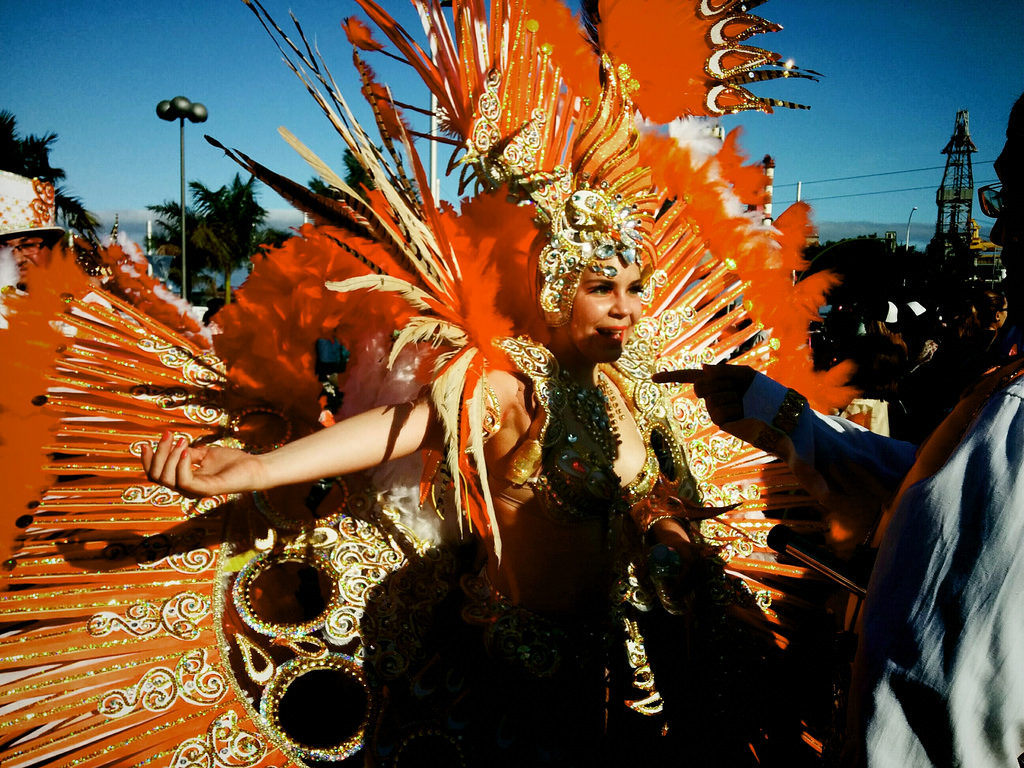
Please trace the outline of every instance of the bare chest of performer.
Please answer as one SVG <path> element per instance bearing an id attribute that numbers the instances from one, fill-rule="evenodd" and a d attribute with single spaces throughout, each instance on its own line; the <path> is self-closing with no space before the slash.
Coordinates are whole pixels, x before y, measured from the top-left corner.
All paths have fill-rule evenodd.
<path id="1" fill-rule="evenodd" d="M 527 366 L 528 375 L 501 373 L 490 378 L 504 405 L 501 428 L 487 444 L 490 484 L 501 543 L 500 559 L 491 551 L 486 569 L 492 586 L 512 603 L 539 613 L 567 615 L 594 615 L 607 601 L 611 568 L 611 539 L 616 525 L 634 501 L 648 494 L 658 476 L 658 462 L 617 385 L 605 370 L 596 370 L 593 385 L 581 385 L 562 375 L 537 375 Z"/>

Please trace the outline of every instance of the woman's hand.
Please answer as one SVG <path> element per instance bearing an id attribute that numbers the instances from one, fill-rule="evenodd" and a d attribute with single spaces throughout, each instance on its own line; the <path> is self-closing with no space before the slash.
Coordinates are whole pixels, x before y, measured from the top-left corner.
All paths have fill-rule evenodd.
<path id="1" fill-rule="evenodd" d="M 204 446 L 190 447 L 184 437 L 174 441 L 169 432 L 165 432 L 155 450 L 147 444 L 143 445 L 141 458 L 144 470 L 151 481 L 164 485 L 192 498 L 199 498 L 261 488 L 262 466 L 259 458 L 240 450 L 218 446 Z"/>

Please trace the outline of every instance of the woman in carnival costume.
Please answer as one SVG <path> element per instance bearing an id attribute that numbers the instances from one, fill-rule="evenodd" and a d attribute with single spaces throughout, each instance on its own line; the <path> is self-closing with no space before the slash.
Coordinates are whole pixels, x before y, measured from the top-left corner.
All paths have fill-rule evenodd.
<path id="1" fill-rule="evenodd" d="M 715 158 L 697 158 L 666 135 L 636 130 L 636 110 L 653 119 L 777 106 L 736 83 L 801 73 L 741 41 L 775 27 L 732 4 L 697 3 L 689 14 L 655 2 L 641 22 L 620 3 L 604 3 L 586 18 L 594 49 L 560 5 L 454 3 L 454 35 L 439 5 L 418 4 L 436 54 L 429 58 L 379 6 L 363 0 L 364 10 L 437 96 L 443 129 L 462 148 L 463 182 L 476 190 L 458 211 L 435 203 L 401 111 L 357 52 L 383 48 L 356 19 L 345 22 L 362 82 L 382 136 L 379 151 L 364 133 L 311 49 L 294 45 L 255 1 L 250 4 L 373 181 L 373 190 L 353 190 L 288 133 L 286 137 L 337 192 L 334 198 L 319 197 L 234 151 L 229 155 L 317 218 L 280 250 L 262 258 L 236 304 L 222 310 L 216 341 L 174 332 L 138 309 L 138 295 L 55 281 L 63 306 L 28 305 L 12 322 L 44 324 L 63 335 L 34 408 L 60 424 L 47 441 L 49 484 L 21 506 L 19 548 L 7 562 L 6 618 L 24 622 L 5 637 L 4 694 L 22 702 L 4 715 L 4 756 L 32 766 L 60 755 L 76 766 L 160 760 L 169 765 L 579 765 L 631 763 L 639 752 L 739 764 L 773 755 L 773 707 L 765 706 L 761 687 L 775 682 L 763 660 L 785 641 L 785 583 L 806 574 L 771 557 L 764 541 L 773 511 L 810 503 L 784 469 L 757 450 L 718 434 L 687 387 L 664 391 L 651 374 L 731 358 L 766 368 L 828 407 L 841 401 L 840 375 L 814 376 L 800 338 L 827 282 L 790 283 L 806 233 L 806 210 L 799 206 L 768 230 L 735 209 L 758 201 L 763 177 L 743 164 L 730 139 Z M 342 420 L 318 430 L 301 394 L 317 385 L 308 351 L 324 327 L 363 335 L 354 348 Z M 700 46 L 700 75 L 663 97 L 673 61 L 642 54 L 655 34 Z M 340 476 L 328 494 L 308 494 L 309 484 Z M 131 458 L 140 456 L 150 482 L 141 482 Z M 159 424 L 167 431 L 154 447 L 146 434 Z M 88 670 L 87 696 L 69 696 Z"/>

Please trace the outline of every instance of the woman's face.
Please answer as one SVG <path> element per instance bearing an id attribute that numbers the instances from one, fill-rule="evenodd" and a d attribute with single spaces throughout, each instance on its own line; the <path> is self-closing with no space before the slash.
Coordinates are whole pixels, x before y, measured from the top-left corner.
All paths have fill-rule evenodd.
<path id="1" fill-rule="evenodd" d="M 571 342 L 585 359 L 592 363 L 613 362 L 619 358 L 631 330 L 638 320 L 642 311 L 641 296 L 643 288 L 639 266 L 635 263 L 627 267 L 620 263 L 616 275 L 609 277 L 588 269 L 584 271 L 574 300 L 571 318 L 567 326 Z"/>

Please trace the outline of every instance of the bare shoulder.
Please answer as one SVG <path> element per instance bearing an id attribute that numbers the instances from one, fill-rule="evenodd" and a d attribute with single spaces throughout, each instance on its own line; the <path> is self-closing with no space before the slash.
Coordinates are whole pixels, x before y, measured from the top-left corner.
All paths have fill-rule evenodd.
<path id="1" fill-rule="evenodd" d="M 501 444 L 515 444 L 528 430 L 533 417 L 528 394 L 528 384 L 524 377 L 505 370 L 489 370 L 487 374 L 487 383 L 496 397 L 500 413 L 501 429 L 496 437 Z"/>
<path id="2" fill-rule="evenodd" d="M 524 378 L 509 371 L 497 369 L 498 370 L 488 370 L 486 377 L 487 383 L 493 390 L 504 412 L 507 406 L 513 405 L 517 402 L 525 402 L 525 383 Z"/>

